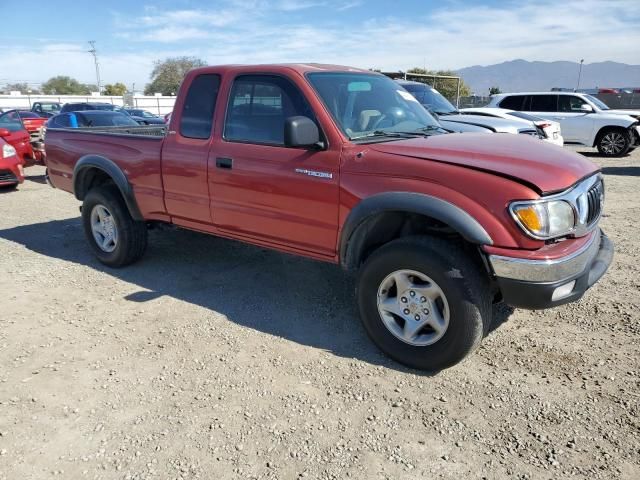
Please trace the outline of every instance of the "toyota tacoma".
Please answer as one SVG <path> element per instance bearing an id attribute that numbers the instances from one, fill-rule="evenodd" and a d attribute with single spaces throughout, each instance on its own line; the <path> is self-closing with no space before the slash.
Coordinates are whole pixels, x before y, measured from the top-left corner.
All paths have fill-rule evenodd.
<path id="1" fill-rule="evenodd" d="M 182 83 L 168 127 L 49 128 L 46 133 L 48 179 L 54 187 L 73 193 L 80 202 L 85 234 L 96 257 L 107 266 L 121 267 L 140 259 L 146 248 L 148 226 L 165 223 L 336 264 L 357 275 L 355 296 L 366 332 L 381 350 L 404 365 L 435 371 L 453 365 L 475 350 L 489 330 L 493 304 L 500 301 L 518 307 L 541 310 L 577 300 L 604 274 L 612 260 L 613 246 L 599 227 L 605 188 L 600 170 L 582 156 L 521 135 L 448 134 L 403 86 L 380 74 L 355 68 L 314 64 L 203 67 L 189 72 Z"/>

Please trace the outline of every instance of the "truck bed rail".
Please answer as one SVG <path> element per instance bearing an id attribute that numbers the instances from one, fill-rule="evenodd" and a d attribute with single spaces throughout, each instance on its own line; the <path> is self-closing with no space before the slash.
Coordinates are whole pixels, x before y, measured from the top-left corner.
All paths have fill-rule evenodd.
<path id="1" fill-rule="evenodd" d="M 68 128 L 56 128 L 58 127 L 47 128 L 47 130 L 54 130 L 71 131 L 81 133 L 124 135 L 130 135 L 156 137 L 164 137 L 166 134 L 167 126 L 161 125 L 142 125 L 138 126 L 108 126 L 90 127 Z"/>

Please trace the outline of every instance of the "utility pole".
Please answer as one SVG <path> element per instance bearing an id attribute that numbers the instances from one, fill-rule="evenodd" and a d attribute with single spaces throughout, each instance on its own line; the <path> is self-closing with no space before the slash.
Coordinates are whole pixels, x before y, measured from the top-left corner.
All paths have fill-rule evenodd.
<path id="1" fill-rule="evenodd" d="M 576 89 L 573 91 L 577 91 L 579 88 L 581 77 L 581 73 L 584 60 L 585 59 L 581 59 L 580 61 L 579 72 Z"/>
<path id="2" fill-rule="evenodd" d="M 100 94 L 101 90 L 100 79 L 99 65 L 96 48 L 95 47 L 95 41 L 93 40 L 88 42 L 92 48 L 87 52 L 92 54 L 94 58 L 95 68 L 96 71 L 97 89 Z"/>

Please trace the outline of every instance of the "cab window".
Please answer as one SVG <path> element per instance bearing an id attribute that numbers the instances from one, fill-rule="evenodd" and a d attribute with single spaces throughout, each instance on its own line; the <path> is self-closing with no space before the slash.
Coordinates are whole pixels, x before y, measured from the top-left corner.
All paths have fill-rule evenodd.
<path id="1" fill-rule="evenodd" d="M 183 106 L 180 124 L 180 133 L 183 137 L 199 139 L 207 139 L 210 137 L 213 124 L 213 117 L 220 84 L 220 76 L 216 74 L 204 74 L 196 76 L 190 86 Z"/>
<path id="2" fill-rule="evenodd" d="M 247 75 L 236 78 L 231 91 L 224 129 L 224 136 L 225 140 L 255 143 L 262 143 L 280 145 L 284 145 L 284 123 L 286 118 L 293 116 L 305 116 L 313 119 L 314 117 L 310 106 L 300 91 L 288 80 L 282 77 L 269 75 Z"/>

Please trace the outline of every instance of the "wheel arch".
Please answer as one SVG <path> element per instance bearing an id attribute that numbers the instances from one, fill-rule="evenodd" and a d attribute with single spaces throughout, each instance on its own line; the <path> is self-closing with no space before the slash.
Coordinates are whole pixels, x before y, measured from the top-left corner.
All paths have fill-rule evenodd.
<path id="1" fill-rule="evenodd" d="M 406 227 L 407 221 L 416 218 L 433 220 L 433 228 L 449 231 L 458 235 L 467 242 L 474 245 L 493 245 L 493 240 L 481 224 L 467 212 L 449 202 L 429 195 L 409 192 L 385 192 L 364 199 L 352 209 L 343 226 L 339 241 L 339 256 L 342 267 L 348 270 L 354 270 L 358 267 L 370 248 L 376 244 L 370 238 L 376 235 L 376 231 L 394 230 L 402 236 L 402 229 Z M 395 238 L 399 235 L 393 235 L 390 239 Z"/>
<path id="2" fill-rule="evenodd" d="M 132 218 L 137 221 L 143 221 L 144 219 L 139 209 L 133 189 L 124 172 L 111 160 L 105 157 L 97 155 L 85 155 L 76 164 L 74 168 L 73 179 L 73 190 L 75 197 L 79 200 L 83 200 L 89 190 L 95 186 L 111 182 L 118 188 L 123 198 Z"/>

